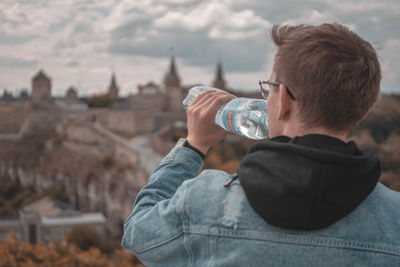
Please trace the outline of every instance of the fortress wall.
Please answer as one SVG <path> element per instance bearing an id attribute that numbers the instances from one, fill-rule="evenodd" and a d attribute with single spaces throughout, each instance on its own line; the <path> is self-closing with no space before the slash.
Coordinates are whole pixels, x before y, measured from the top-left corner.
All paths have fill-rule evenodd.
<path id="1" fill-rule="evenodd" d="M 166 110 L 167 106 L 167 96 L 162 94 L 150 95 L 144 94 L 140 94 L 142 95 L 137 95 L 131 96 L 131 98 L 135 103 L 139 103 L 142 106 L 146 108 L 151 112 L 161 112 L 165 110 Z"/>
<path id="2" fill-rule="evenodd" d="M 152 132 L 154 126 L 154 122 L 153 115 L 148 112 L 144 111 L 124 110 L 108 110 L 105 112 L 101 112 L 97 113 L 98 119 L 101 123 L 105 127 L 115 132 L 131 136 L 146 133 Z"/>
<path id="3" fill-rule="evenodd" d="M 21 134 L 25 135 L 36 131 L 54 128 L 61 120 L 68 118 L 72 118 L 86 122 L 95 123 L 99 123 L 108 129 L 121 134 L 129 136 L 133 136 L 138 134 L 149 133 L 153 131 L 154 127 L 154 116 L 145 111 L 131 110 L 116 110 L 104 108 L 85 110 L 67 110 L 54 108 L 50 110 L 35 110 L 30 112 L 24 124 L 21 128 Z"/>
<path id="4" fill-rule="evenodd" d="M 186 112 L 184 111 L 176 112 L 164 112 L 156 114 L 154 118 L 154 129 L 157 131 L 167 125 L 171 125 L 176 122 L 179 121 L 186 123 L 187 119 L 186 118 Z"/>

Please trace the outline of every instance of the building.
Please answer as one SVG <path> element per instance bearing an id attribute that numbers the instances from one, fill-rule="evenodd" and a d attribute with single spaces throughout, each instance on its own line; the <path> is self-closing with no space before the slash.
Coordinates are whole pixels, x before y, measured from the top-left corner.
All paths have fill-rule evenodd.
<path id="1" fill-rule="evenodd" d="M 225 90 L 227 89 L 225 80 L 223 76 L 223 73 L 222 66 L 221 62 L 218 62 L 217 65 L 216 73 L 215 78 L 213 82 L 213 87 L 223 90 Z"/>
<path id="2" fill-rule="evenodd" d="M 154 113 L 163 112 L 167 111 L 168 105 L 167 101 L 167 97 L 162 87 L 150 81 L 146 85 L 137 85 L 138 92 L 137 94 L 129 96 L 130 101 L 136 105 L 134 106 L 140 106 L 145 109 L 150 113 Z"/>
<path id="3" fill-rule="evenodd" d="M 184 98 L 185 91 L 183 89 L 181 85 L 181 79 L 179 78 L 177 70 L 175 64 L 175 59 L 173 54 L 171 54 L 170 65 L 169 69 L 166 75 L 165 75 L 163 83 L 165 88 L 165 92 L 167 96 L 167 110 L 170 111 L 183 111 L 182 102 Z"/>
<path id="4" fill-rule="evenodd" d="M 31 82 L 32 86 L 31 99 L 34 102 L 39 102 L 44 101 L 48 102 L 52 101 L 51 92 L 51 79 L 45 74 L 43 70 L 41 70 L 32 78 Z"/>
<path id="5" fill-rule="evenodd" d="M 13 101 L 13 94 L 6 89 L 4 89 L 3 94 L 1 97 L 1 100 L 5 102 L 9 102 Z"/>
<path id="6" fill-rule="evenodd" d="M 82 101 L 78 98 L 78 93 L 77 89 L 72 86 L 70 86 L 67 90 L 65 96 L 63 97 L 59 97 L 55 98 L 55 105 L 60 108 L 62 109 L 73 110 L 87 110 L 88 108 L 88 104 Z"/>
<path id="7" fill-rule="evenodd" d="M 140 83 L 137 87 L 138 91 L 138 95 L 161 95 L 162 93 L 161 87 L 153 82 L 154 81 L 151 81 L 144 85 L 140 85 Z"/>
<path id="8" fill-rule="evenodd" d="M 108 93 L 109 95 L 114 101 L 118 99 L 119 93 L 119 86 L 117 84 L 116 80 L 115 73 L 112 73 L 112 75 L 109 87 L 108 88 Z"/>
<path id="9" fill-rule="evenodd" d="M 76 89 L 72 86 L 70 86 L 67 91 L 65 97 L 67 99 L 73 100 L 77 100 L 78 98 L 78 94 Z"/>
<path id="10" fill-rule="evenodd" d="M 171 52 L 168 68 L 160 84 L 152 82 L 137 86 L 138 92 L 127 97 L 119 97 L 120 88 L 117 82 L 116 74 L 112 71 L 110 81 L 106 92 L 86 98 L 79 98 L 77 90 L 73 87 L 68 88 L 65 97 L 51 97 L 51 80 L 41 69 L 32 79 L 32 100 L 30 104 L 33 111 L 37 111 L 38 116 L 30 119 L 24 128 L 24 134 L 51 127 L 62 118 L 72 117 L 87 121 L 99 123 L 108 129 L 126 136 L 133 136 L 139 134 L 151 133 L 159 130 L 166 125 L 171 125 L 176 122 L 186 122 L 186 113 L 183 108 L 182 102 L 187 95 L 190 88 L 198 84 L 189 84 L 183 85 L 178 70 L 174 54 Z M 240 92 L 227 87 L 222 66 L 222 62 L 218 61 L 214 78 L 210 85 L 219 88 L 237 96 L 256 98 L 261 97 L 259 93 L 250 94 L 244 91 Z"/>
<path id="11" fill-rule="evenodd" d="M 88 213 L 84 213 L 71 209 L 70 205 L 61 201 L 46 197 L 24 207 L 22 211 L 20 211 L 20 218 L 12 220 L 0 220 L 0 239 L 4 239 L 10 230 L 14 230 L 17 237 L 23 241 L 32 243 L 41 242 L 47 243 L 51 241 L 61 241 L 63 236 L 70 232 L 74 226 L 81 225 L 87 225 L 99 231 L 104 231 L 106 220 L 103 214 L 98 212 Z"/>

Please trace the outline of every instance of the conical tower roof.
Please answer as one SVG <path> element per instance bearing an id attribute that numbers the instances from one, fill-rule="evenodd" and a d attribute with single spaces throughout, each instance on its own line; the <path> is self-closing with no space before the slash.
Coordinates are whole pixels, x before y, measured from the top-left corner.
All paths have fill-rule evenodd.
<path id="1" fill-rule="evenodd" d="M 77 92 L 77 89 L 73 86 L 72 85 L 66 90 L 72 92 Z"/>
<path id="2" fill-rule="evenodd" d="M 46 80 L 50 81 L 50 79 L 41 68 L 36 75 L 34 75 L 32 79 L 35 80 Z"/>
<path id="3" fill-rule="evenodd" d="M 213 84 L 214 87 L 225 90 L 226 88 L 226 86 L 223 73 L 222 66 L 221 62 L 220 61 L 217 63 L 217 67 L 215 77 Z"/>
<path id="4" fill-rule="evenodd" d="M 217 64 L 216 79 L 214 80 L 219 81 L 225 82 L 223 77 L 223 73 L 222 66 L 221 62 L 218 62 Z"/>
<path id="5" fill-rule="evenodd" d="M 112 98 L 112 99 L 116 100 L 118 99 L 119 89 L 116 79 L 115 73 L 113 71 L 111 78 L 110 84 L 108 88 L 108 93 Z"/>
<path id="6" fill-rule="evenodd" d="M 77 95 L 78 95 L 77 89 L 73 86 L 72 85 L 67 89 L 65 97 L 68 99 L 77 99 Z"/>
<path id="7" fill-rule="evenodd" d="M 109 90 L 115 89 L 113 90 L 119 90 L 118 83 L 117 85 L 115 73 L 112 73 L 111 82 L 110 80 Z"/>
<path id="8" fill-rule="evenodd" d="M 175 63 L 175 59 L 173 54 L 171 51 L 171 55 L 170 64 L 169 70 L 164 79 L 164 83 L 166 87 L 172 86 L 176 86 L 179 87 L 180 85 L 180 79 L 178 75 L 177 70 Z"/>

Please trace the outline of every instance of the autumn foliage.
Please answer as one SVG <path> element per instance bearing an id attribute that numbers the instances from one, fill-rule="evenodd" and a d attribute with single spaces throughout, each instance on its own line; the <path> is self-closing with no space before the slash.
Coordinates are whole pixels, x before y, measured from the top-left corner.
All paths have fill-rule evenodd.
<path id="1" fill-rule="evenodd" d="M 103 253 L 97 248 L 91 247 L 87 250 L 81 250 L 75 245 L 64 240 L 59 243 L 49 243 L 47 246 L 41 243 L 33 244 L 20 241 L 15 237 L 14 233 L 10 233 L 9 237 L 0 243 L 0 266 L 19 266 L 23 267 L 44 266 L 79 266 L 101 267 L 105 266 L 126 267 L 145 266 L 137 260 L 137 258 L 125 249 L 116 249 L 109 255 Z"/>

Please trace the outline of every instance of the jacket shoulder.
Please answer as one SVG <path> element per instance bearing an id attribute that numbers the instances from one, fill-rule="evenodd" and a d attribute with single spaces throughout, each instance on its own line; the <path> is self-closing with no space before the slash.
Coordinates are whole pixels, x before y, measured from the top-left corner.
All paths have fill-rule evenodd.
<path id="1" fill-rule="evenodd" d="M 378 183 L 373 191 L 370 196 L 366 201 L 370 201 L 372 205 L 379 207 L 384 210 L 385 213 L 389 213 L 393 215 L 399 222 L 400 220 L 400 209 L 398 208 L 400 205 L 400 193 L 392 190 L 388 188 L 384 185 L 380 183 Z"/>
<path id="2" fill-rule="evenodd" d="M 378 243 L 385 246 L 392 246 L 396 248 L 396 251 L 400 251 L 400 241 L 398 238 L 398 234 L 400 230 L 400 211 L 398 207 L 400 206 L 400 193 L 391 190 L 379 182 L 370 194 L 354 211 L 344 218 L 327 229 L 331 232 L 346 239 L 358 240 L 362 242 L 371 242 Z"/>
<path id="3" fill-rule="evenodd" d="M 236 204 L 241 204 L 246 197 L 244 192 L 239 182 L 239 179 L 235 179 L 230 185 L 224 186 L 226 182 L 235 177 L 235 174 L 232 175 L 219 170 L 205 170 L 198 176 L 185 182 L 186 191 L 184 199 L 184 210 L 185 214 L 192 224 L 202 225 L 220 224 L 223 217 L 227 210 L 227 206 L 233 201 L 239 202 Z M 234 193 L 235 197 L 232 196 Z"/>
<path id="4" fill-rule="evenodd" d="M 203 171 L 197 176 L 184 182 L 185 186 L 190 190 L 194 188 L 197 188 L 202 187 L 202 190 L 207 189 L 214 191 L 215 190 L 220 190 L 222 185 L 224 188 L 224 184 L 231 179 L 237 175 L 235 174 L 229 174 L 223 171 L 214 169 L 207 169 Z"/>

